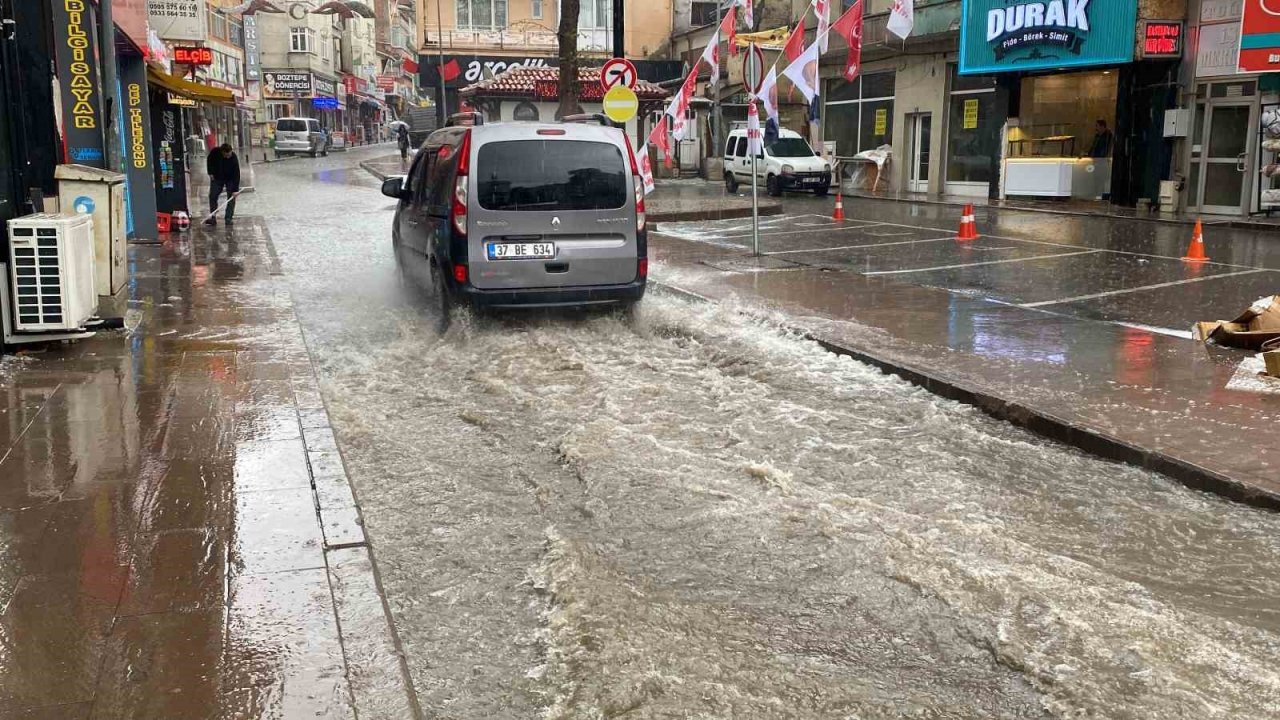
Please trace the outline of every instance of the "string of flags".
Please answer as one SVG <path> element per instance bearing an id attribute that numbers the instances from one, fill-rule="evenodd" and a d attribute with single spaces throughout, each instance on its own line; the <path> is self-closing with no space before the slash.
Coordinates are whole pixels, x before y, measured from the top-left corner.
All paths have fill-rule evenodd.
<path id="1" fill-rule="evenodd" d="M 863 31 L 864 0 L 858 0 L 834 22 L 829 21 L 831 0 L 811 0 L 817 19 L 816 40 L 804 49 L 805 19 L 803 15 L 790 35 L 779 59 L 786 56 L 788 63 L 782 73 L 812 106 L 820 93 L 819 58 L 829 48 L 829 38 L 832 33 L 843 39 L 848 49 L 843 76 L 850 83 L 860 74 Z M 688 112 L 700 68 L 704 63 L 710 68 L 712 86 L 719 85 L 720 45 L 722 39 L 727 40 L 730 57 L 738 54 L 736 43 L 737 9 L 742 8 L 742 18 L 749 27 L 754 27 L 753 0 L 734 0 L 699 61 L 692 69 L 638 152 L 646 161 L 642 162 L 646 195 L 654 186 L 647 157 L 651 145 L 661 152 L 668 168 L 672 166 L 672 141 L 684 140 L 689 130 Z M 776 62 L 764 78 L 759 94 L 748 105 L 748 135 L 752 143 L 762 142 L 759 126 L 759 117 L 754 100 L 759 99 L 768 118 L 778 121 L 779 117 L 777 93 L 778 71 Z M 914 0 L 894 0 L 887 26 L 888 30 L 904 40 L 911 33 L 914 23 Z M 752 120 L 756 131 L 752 136 Z"/>

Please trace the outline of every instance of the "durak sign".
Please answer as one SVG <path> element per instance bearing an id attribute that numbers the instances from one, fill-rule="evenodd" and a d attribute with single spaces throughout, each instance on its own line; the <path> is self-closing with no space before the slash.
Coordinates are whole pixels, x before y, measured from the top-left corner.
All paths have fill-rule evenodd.
<path id="1" fill-rule="evenodd" d="M 1035 2 L 1012 0 L 962 0 L 962 31 L 960 71 L 966 74 L 1020 71 L 1038 69 L 1125 63 L 1133 60 L 1137 9 L 1134 0 L 1051 0 Z"/>

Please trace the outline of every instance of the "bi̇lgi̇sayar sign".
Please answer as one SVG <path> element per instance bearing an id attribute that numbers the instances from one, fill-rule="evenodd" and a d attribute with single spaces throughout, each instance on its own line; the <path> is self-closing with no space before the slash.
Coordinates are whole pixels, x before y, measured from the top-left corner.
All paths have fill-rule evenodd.
<path id="1" fill-rule="evenodd" d="M 1133 59 L 1137 9 L 1135 0 L 963 0 L 960 71 L 964 74 L 1006 72 L 1126 63 Z"/>

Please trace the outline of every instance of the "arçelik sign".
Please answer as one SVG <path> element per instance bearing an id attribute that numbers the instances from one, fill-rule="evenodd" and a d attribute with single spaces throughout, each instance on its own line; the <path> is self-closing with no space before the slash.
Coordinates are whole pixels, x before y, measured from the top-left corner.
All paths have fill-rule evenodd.
<path id="1" fill-rule="evenodd" d="M 1117 64 L 1132 61 L 1137 9 L 1135 0 L 1042 0 L 1033 2 L 1004 0 L 962 0 L 962 29 L 960 71 L 966 74 L 1004 72 L 1078 66 Z"/>

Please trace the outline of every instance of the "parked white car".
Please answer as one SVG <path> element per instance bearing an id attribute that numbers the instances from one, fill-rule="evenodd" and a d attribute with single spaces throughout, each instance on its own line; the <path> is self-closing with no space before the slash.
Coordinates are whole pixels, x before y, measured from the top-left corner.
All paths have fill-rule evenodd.
<path id="1" fill-rule="evenodd" d="M 820 196 L 828 195 L 832 181 L 831 165 L 816 153 L 802 136 L 794 131 L 782 129 L 776 139 L 766 144 L 763 154 L 756 158 L 757 176 L 770 195 L 779 196 L 785 191 L 811 191 Z M 726 186 L 730 193 L 737 192 L 739 185 L 751 182 L 752 160 L 747 151 L 748 140 L 746 129 L 732 131 L 726 142 L 724 157 L 724 174 Z"/>

